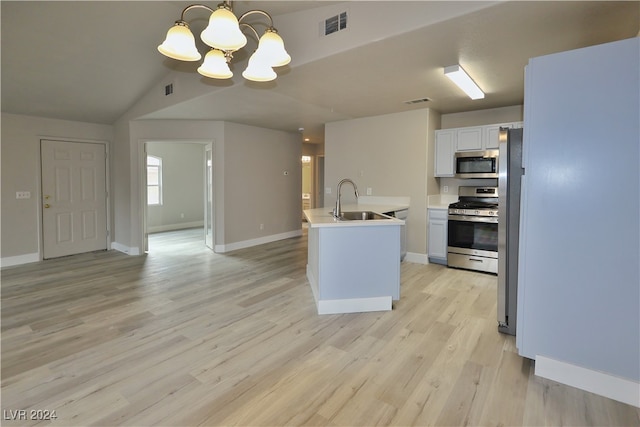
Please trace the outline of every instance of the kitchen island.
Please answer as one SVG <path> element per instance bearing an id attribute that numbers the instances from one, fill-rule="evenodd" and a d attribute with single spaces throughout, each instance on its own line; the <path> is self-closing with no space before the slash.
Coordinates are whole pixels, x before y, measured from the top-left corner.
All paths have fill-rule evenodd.
<path id="1" fill-rule="evenodd" d="M 304 214 L 309 224 L 307 276 L 314 296 L 319 314 L 347 313 L 392 310 L 392 300 L 398 300 L 400 296 L 400 272 L 401 228 L 404 224 L 403 220 L 381 214 L 396 210 L 393 206 L 359 205 L 344 206 L 343 212 L 376 212 L 375 219 L 344 220 L 335 218 L 330 212 L 332 208 L 305 209 Z"/>

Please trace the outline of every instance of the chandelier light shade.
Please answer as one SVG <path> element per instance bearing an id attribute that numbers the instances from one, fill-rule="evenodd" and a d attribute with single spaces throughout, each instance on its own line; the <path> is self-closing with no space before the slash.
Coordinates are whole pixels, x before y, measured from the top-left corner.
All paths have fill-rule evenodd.
<path id="1" fill-rule="evenodd" d="M 260 54 L 261 53 L 257 51 L 250 57 L 247 68 L 242 74 L 245 79 L 258 82 L 265 82 L 275 80 L 277 75 L 270 64 L 269 58 Z"/>
<path id="2" fill-rule="evenodd" d="M 444 68 L 444 74 L 450 79 L 472 99 L 481 99 L 485 97 L 484 93 L 465 71 L 460 65 L 453 65 Z"/>
<path id="3" fill-rule="evenodd" d="M 158 47 L 158 51 L 168 57 L 179 60 L 186 61 L 197 61 L 201 59 L 201 55 L 196 48 L 194 36 L 189 29 L 188 24 L 183 21 L 176 21 L 175 25 L 168 30 L 165 41 Z"/>
<path id="4" fill-rule="evenodd" d="M 217 49 L 235 51 L 240 49 L 246 45 L 247 39 L 241 31 L 239 26 L 239 22 L 235 15 L 222 4 L 212 13 L 209 19 L 209 24 L 201 34 L 201 38 L 203 42 L 212 47 Z"/>
<path id="5" fill-rule="evenodd" d="M 269 58 L 270 65 L 274 67 L 287 65 L 291 60 L 291 58 L 284 48 L 284 42 L 275 29 L 267 29 L 259 41 L 258 50 L 260 54 Z"/>
<path id="6" fill-rule="evenodd" d="M 210 78 L 221 79 L 227 79 L 233 76 L 228 64 L 233 58 L 233 53 L 243 48 L 247 43 L 247 38 L 243 33 L 243 29 L 249 29 L 259 46 L 249 59 L 247 69 L 241 74 L 248 80 L 263 82 L 273 80 L 278 77 L 273 68 L 290 64 L 291 58 L 284 46 L 283 40 L 273 26 L 273 20 L 267 12 L 260 10 L 252 10 L 242 14 L 238 19 L 234 14 L 230 2 L 224 1 L 215 10 L 203 4 L 193 4 L 185 8 L 182 12 L 181 17 L 167 33 L 165 41 L 158 47 L 158 51 L 170 58 L 185 61 L 199 61 L 202 57 L 196 48 L 195 39 L 184 17 L 188 11 L 198 8 L 205 9 L 211 13 L 207 27 L 200 34 L 202 41 L 212 48 L 206 55 L 204 61 L 197 71 L 202 75 Z M 254 26 L 243 21 L 248 15 L 259 14 L 268 20 L 264 34 L 260 37 Z"/>
<path id="7" fill-rule="evenodd" d="M 218 79 L 226 79 L 231 78 L 233 74 L 230 69 L 224 54 L 221 50 L 215 49 L 211 49 L 206 55 L 202 65 L 197 70 L 200 74 L 206 77 Z"/>

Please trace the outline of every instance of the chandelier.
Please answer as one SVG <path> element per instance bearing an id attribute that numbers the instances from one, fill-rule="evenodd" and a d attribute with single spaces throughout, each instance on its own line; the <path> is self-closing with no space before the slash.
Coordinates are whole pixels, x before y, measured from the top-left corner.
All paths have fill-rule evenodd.
<path id="1" fill-rule="evenodd" d="M 273 20 L 267 12 L 260 10 L 251 10 L 236 18 L 232 10 L 231 2 L 225 1 L 218 5 L 216 10 L 202 4 L 189 5 L 182 11 L 180 19 L 168 30 L 166 38 L 162 44 L 158 46 L 158 51 L 167 57 L 183 61 L 199 61 L 202 57 L 195 44 L 195 39 L 185 19 L 185 14 L 192 9 L 205 9 L 211 12 L 208 25 L 200 35 L 203 42 L 211 48 L 205 57 L 203 62 L 197 71 L 204 76 L 217 79 L 227 79 L 233 76 L 228 64 L 233 59 L 233 53 L 244 47 L 248 41 L 241 29 L 249 29 L 258 41 L 258 47 L 250 57 L 247 68 L 242 74 L 246 80 L 262 82 L 274 80 L 277 76 L 273 68 L 283 66 L 289 63 L 291 58 L 284 48 L 284 42 L 273 26 Z M 253 26 L 242 21 L 249 15 L 260 14 L 269 20 L 268 26 L 261 37 Z"/>

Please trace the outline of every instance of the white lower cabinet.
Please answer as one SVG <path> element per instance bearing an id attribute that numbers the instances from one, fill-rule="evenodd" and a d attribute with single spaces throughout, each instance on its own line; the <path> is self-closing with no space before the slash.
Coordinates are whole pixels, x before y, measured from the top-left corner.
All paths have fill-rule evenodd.
<path id="1" fill-rule="evenodd" d="M 448 214 L 448 209 L 428 209 L 428 254 L 429 262 L 447 265 L 447 236 L 448 230 L 447 226 Z"/>

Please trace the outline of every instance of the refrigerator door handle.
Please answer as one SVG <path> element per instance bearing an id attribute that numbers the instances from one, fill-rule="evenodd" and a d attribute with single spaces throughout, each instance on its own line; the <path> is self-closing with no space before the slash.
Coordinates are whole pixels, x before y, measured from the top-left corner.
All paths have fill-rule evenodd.
<path id="1" fill-rule="evenodd" d="M 508 146 L 508 128 L 501 128 L 499 135 L 498 181 L 498 275 L 497 298 L 497 320 L 500 325 L 505 325 L 507 321 L 507 292 L 506 261 L 508 212 L 507 205 L 508 179 L 508 163 L 509 159 Z"/>

